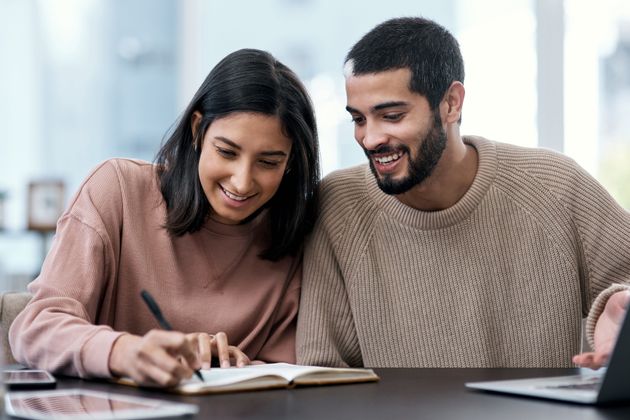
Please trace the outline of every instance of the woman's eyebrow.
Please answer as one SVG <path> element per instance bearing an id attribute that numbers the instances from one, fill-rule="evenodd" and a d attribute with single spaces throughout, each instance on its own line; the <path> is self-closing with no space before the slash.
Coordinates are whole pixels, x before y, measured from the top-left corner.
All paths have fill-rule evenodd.
<path id="1" fill-rule="evenodd" d="M 242 148 L 241 146 L 234 142 L 222 136 L 215 136 L 214 138 L 225 143 L 234 148 L 241 150 Z"/>
<path id="2" fill-rule="evenodd" d="M 266 156 L 275 156 L 286 157 L 287 153 L 281 150 L 271 150 L 269 151 L 264 151 L 259 153 L 259 155 Z M 214 136 L 215 139 L 225 143 L 230 146 L 238 150 L 242 150 L 242 147 L 236 143 L 222 136 Z"/>
<path id="3" fill-rule="evenodd" d="M 260 153 L 260 155 L 269 156 L 278 156 L 283 157 L 288 156 L 286 155 L 288 154 L 283 151 L 279 150 L 277 151 L 264 151 Z"/>

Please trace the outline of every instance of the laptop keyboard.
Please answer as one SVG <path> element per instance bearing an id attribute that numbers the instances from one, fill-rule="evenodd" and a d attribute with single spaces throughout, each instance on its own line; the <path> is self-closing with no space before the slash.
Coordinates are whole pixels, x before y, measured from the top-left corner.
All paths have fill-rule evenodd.
<path id="1" fill-rule="evenodd" d="M 579 390 L 598 390 L 600 386 L 601 382 L 601 378 L 591 378 L 582 382 L 570 384 L 556 385 L 545 386 L 544 388 L 549 389 L 556 389 Z"/>

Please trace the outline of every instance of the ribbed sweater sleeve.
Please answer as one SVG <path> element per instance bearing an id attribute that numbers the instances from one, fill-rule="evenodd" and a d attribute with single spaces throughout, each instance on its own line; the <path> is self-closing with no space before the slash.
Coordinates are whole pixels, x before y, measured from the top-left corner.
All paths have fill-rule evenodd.
<path id="1" fill-rule="evenodd" d="M 364 176 L 364 166 L 359 166 L 346 171 L 340 171 L 322 181 L 319 221 L 305 248 L 304 270 L 300 312 L 298 318 L 297 343 L 297 353 L 298 363 L 331 366 L 363 366 L 364 362 L 361 352 L 353 315 L 352 307 L 348 294 L 348 283 L 354 272 L 354 267 L 362 261 L 368 241 L 368 231 L 360 227 L 370 226 L 373 218 L 378 217 L 378 212 L 373 204 L 365 201 L 366 187 L 360 183 Z M 373 305 L 367 294 L 361 301 L 361 305 Z"/>
<path id="2" fill-rule="evenodd" d="M 113 274 L 116 262 L 114 247 L 101 219 L 101 214 L 115 215 L 120 209 L 120 195 L 118 178 L 114 167 L 107 163 L 94 170 L 58 223 L 56 235 L 50 252 L 46 259 L 39 277 L 27 287 L 34 297 L 13 323 L 9 333 L 10 343 L 17 361 L 27 366 L 36 366 L 53 372 L 82 377 L 109 377 L 108 358 L 113 343 L 121 333 L 113 331 L 111 327 L 104 325 L 96 325 L 98 309 L 106 294 L 108 280 Z M 111 226 L 121 225 L 110 222 Z"/>
<path id="3" fill-rule="evenodd" d="M 630 289 L 630 214 L 615 201 L 612 197 L 593 177 L 570 158 L 549 150 L 502 147 L 498 156 L 499 164 L 518 169 L 529 175 L 534 185 L 518 185 L 518 192 L 525 200 L 536 201 L 534 196 L 544 189 L 554 195 L 558 203 L 548 203 L 548 210 L 563 214 L 556 215 L 556 221 L 567 220 L 576 238 L 575 257 L 584 288 L 583 307 L 583 316 L 588 314 L 586 328 L 587 337 L 592 345 L 595 325 L 608 299 L 613 293 Z M 512 169 L 511 173 L 518 175 L 519 171 Z"/>
<path id="4" fill-rule="evenodd" d="M 333 223 L 329 229 L 317 229 L 305 250 L 305 265 L 303 283 L 310 286 L 302 289 L 301 307 L 307 309 L 298 313 L 298 331 L 296 352 L 298 363 L 309 365 L 315 364 L 339 367 L 363 365 L 349 303 L 344 284 L 343 277 L 332 248 L 334 241 L 331 237 L 343 235 L 343 218 L 338 218 L 339 223 Z M 322 212 L 329 213 L 337 207 L 335 203 L 325 202 L 322 206 Z M 323 334 L 309 334 L 313 331 L 319 331 Z"/>

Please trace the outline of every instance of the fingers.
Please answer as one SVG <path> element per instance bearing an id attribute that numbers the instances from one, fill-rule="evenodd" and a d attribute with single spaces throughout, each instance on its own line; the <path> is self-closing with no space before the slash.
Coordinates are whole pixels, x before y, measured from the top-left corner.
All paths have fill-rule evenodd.
<path id="1" fill-rule="evenodd" d="M 201 368 L 201 363 L 197 353 L 198 345 L 198 338 L 193 338 L 176 332 L 177 337 L 170 337 L 174 340 L 172 350 L 174 355 L 178 355 L 182 357 L 189 367 L 196 370 Z"/>
<path id="2" fill-rule="evenodd" d="M 230 367 L 230 357 L 229 346 L 227 336 L 224 332 L 218 332 L 214 337 L 213 341 L 216 346 L 217 352 L 217 356 L 219 360 L 219 363 L 222 368 Z"/>
<path id="3" fill-rule="evenodd" d="M 182 379 L 190 377 L 192 371 L 187 367 L 169 354 L 161 348 L 158 348 L 153 351 L 145 353 L 146 359 L 138 365 L 138 374 L 140 378 L 140 383 L 165 387 L 176 386 Z"/>
<path id="4" fill-rule="evenodd" d="M 211 349 L 212 345 L 212 340 L 213 336 L 209 334 L 201 333 L 195 334 L 197 341 L 198 355 L 201 362 L 201 369 L 210 369 L 211 365 L 212 353 Z"/>
<path id="5" fill-rule="evenodd" d="M 605 352 L 586 352 L 573 357 L 572 361 L 577 365 L 584 368 L 588 368 L 596 370 L 606 365 L 609 358 L 609 354 Z"/>
<path id="6" fill-rule="evenodd" d="M 235 346 L 229 345 L 227 334 L 219 331 L 216 335 L 204 333 L 190 333 L 185 336 L 196 351 L 196 360 L 199 361 L 201 368 L 206 369 L 210 369 L 213 356 L 217 358 L 220 367 L 225 368 L 232 366 L 242 367 L 250 364 L 251 362 L 248 356 Z M 185 353 L 180 353 L 184 363 L 196 369 L 185 356 Z"/>
<path id="7" fill-rule="evenodd" d="M 178 332 L 159 330 L 152 330 L 144 336 L 123 335 L 114 344 L 110 357 L 110 369 L 114 375 L 130 377 L 140 384 L 145 385 L 167 387 L 177 385 L 182 379 L 191 378 L 194 369 L 205 368 L 210 368 L 213 354 L 217 357 L 222 368 L 233 366 L 242 367 L 251 364 L 249 357 L 237 347 L 229 345 L 228 338 L 224 332 L 220 332 L 213 336 L 205 333 L 199 333 L 183 334 Z"/>
<path id="8" fill-rule="evenodd" d="M 592 364 L 593 354 L 592 352 L 590 353 L 584 353 L 577 355 L 573 356 L 572 360 L 574 364 L 575 364 L 581 367 L 592 368 Z"/>
<path id="9" fill-rule="evenodd" d="M 127 361 L 122 372 L 123 376 L 129 376 L 140 384 L 166 387 L 175 385 L 183 379 L 191 377 L 193 373 L 192 369 L 198 368 L 199 364 L 195 350 L 190 340 L 182 333 L 157 330 L 153 330 L 142 337 L 136 337 L 132 344 L 126 348 L 126 357 Z M 179 357 L 184 359 L 186 363 L 180 363 Z"/>
<path id="10" fill-rule="evenodd" d="M 230 346 L 230 351 L 231 359 L 232 357 L 235 361 L 235 365 L 238 367 L 243 367 L 249 365 L 251 362 L 248 356 L 235 346 Z"/>
<path id="11" fill-rule="evenodd" d="M 610 355 L 610 353 L 598 352 L 596 352 L 593 358 L 593 364 L 598 367 L 593 368 L 595 369 L 599 369 L 598 368 L 606 366 L 608 363 Z"/>
<path id="12" fill-rule="evenodd" d="M 228 338 L 225 332 L 219 332 L 215 335 L 209 334 L 200 334 L 206 336 L 209 344 L 208 359 L 208 365 L 213 354 L 217 357 L 221 368 L 226 368 L 231 366 L 242 367 L 250 364 L 251 362 L 248 356 L 237 347 L 229 344 Z M 202 363 L 206 363 L 203 358 L 206 354 L 202 354 Z M 200 342 L 206 343 L 205 339 Z"/>

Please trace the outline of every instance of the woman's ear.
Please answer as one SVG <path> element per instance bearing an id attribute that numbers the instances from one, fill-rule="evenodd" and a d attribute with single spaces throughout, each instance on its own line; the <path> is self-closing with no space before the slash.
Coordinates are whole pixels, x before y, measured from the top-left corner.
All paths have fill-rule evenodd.
<path id="1" fill-rule="evenodd" d="M 458 81 L 453 81 L 447 91 L 444 99 L 446 111 L 443 115 L 445 115 L 445 123 L 455 123 L 460 121 L 463 104 L 464 101 L 465 91 L 464 85 Z"/>
<path id="2" fill-rule="evenodd" d="M 201 113 L 198 111 L 194 111 L 191 117 L 191 126 L 193 142 L 193 147 L 196 151 L 197 149 L 197 133 L 202 117 Z"/>

